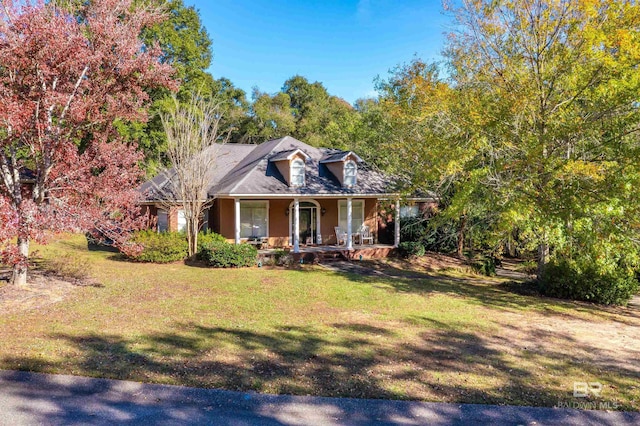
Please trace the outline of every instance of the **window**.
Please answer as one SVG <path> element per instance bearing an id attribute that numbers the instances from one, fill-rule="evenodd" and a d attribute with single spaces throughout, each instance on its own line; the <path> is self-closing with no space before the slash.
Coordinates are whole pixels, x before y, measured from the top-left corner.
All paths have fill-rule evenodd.
<path id="1" fill-rule="evenodd" d="M 295 159 L 291 164 L 290 174 L 291 176 L 290 185 L 293 186 L 300 187 L 305 185 L 305 163 L 300 159 Z"/>
<path id="2" fill-rule="evenodd" d="M 352 232 L 357 232 L 364 223 L 364 200 L 352 200 Z M 339 226 L 347 233 L 347 200 L 338 200 L 339 218 Z"/>
<path id="3" fill-rule="evenodd" d="M 357 167 L 355 161 L 350 160 L 345 163 L 344 170 L 344 182 L 343 186 L 348 187 L 353 187 L 356 183 Z"/>
<path id="4" fill-rule="evenodd" d="M 419 206 L 416 204 L 410 204 L 405 206 L 401 206 L 400 211 L 400 217 L 403 218 L 414 218 L 418 217 L 420 213 Z"/>
<path id="5" fill-rule="evenodd" d="M 158 232 L 164 232 L 168 230 L 168 215 L 167 211 L 162 209 L 158 209 L 157 214 L 157 228 Z"/>
<path id="6" fill-rule="evenodd" d="M 241 238 L 268 237 L 268 201 L 240 201 L 240 234 Z"/>
<path id="7" fill-rule="evenodd" d="M 186 218 L 184 210 L 180 209 L 177 214 L 177 230 L 178 232 L 182 232 L 186 231 L 187 225 Z"/>

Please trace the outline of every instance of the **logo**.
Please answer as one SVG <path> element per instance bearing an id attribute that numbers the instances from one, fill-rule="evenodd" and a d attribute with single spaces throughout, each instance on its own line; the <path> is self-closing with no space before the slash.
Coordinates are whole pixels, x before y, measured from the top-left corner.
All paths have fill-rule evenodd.
<path id="1" fill-rule="evenodd" d="M 603 385 L 598 382 L 574 382 L 573 396 L 577 398 L 585 398 L 590 396 L 588 395 L 592 395 L 595 397 L 599 397 L 603 389 Z"/>

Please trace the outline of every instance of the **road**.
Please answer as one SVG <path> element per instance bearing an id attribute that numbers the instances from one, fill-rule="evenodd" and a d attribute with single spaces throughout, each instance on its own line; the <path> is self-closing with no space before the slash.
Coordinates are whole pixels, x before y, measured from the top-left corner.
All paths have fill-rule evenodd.
<path id="1" fill-rule="evenodd" d="M 502 425 L 539 425 L 552 424 L 575 425 L 640 425 L 640 413 L 629 413 L 545 408 L 373 400 L 270 395 L 141 383 L 70 376 L 8 371 L 0 371 L 0 425 L 65 425 L 88 424 L 97 425 L 136 424 L 185 425 L 192 424 L 243 425 L 441 425 L 497 424 Z"/>

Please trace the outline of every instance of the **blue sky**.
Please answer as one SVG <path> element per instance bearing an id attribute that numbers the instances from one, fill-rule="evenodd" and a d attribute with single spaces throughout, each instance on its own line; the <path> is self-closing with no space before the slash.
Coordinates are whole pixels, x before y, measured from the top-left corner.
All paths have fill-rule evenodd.
<path id="1" fill-rule="evenodd" d="M 217 78 L 225 76 L 250 95 L 253 86 L 269 93 L 278 91 L 286 79 L 299 73 L 312 81 L 321 81 L 332 95 L 340 96 L 352 104 L 357 98 L 375 95 L 373 79 L 378 75 L 385 77 L 390 69 L 413 58 L 414 54 L 426 60 L 438 60 L 443 46 L 445 32 L 449 27 L 449 17 L 442 14 L 441 0 L 297 0 L 185 0 L 185 4 L 194 6 L 199 10 L 202 21 L 213 41 L 213 60 L 210 72 Z"/>

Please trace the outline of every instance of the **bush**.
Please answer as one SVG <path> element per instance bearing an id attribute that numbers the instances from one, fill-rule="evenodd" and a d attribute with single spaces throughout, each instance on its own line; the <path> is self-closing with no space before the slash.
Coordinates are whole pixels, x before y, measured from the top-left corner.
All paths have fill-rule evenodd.
<path id="1" fill-rule="evenodd" d="M 203 245 L 200 254 L 201 259 L 211 266 L 224 268 L 229 267 L 245 267 L 255 265 L 258 253 L 257 249 L 252 245 L 246 244 L 241 244 L 237 245 L 221 241 L 215 242 L 215 241 Z"/>
<path id="2" fill-rule="evenodd" d="M 226 242 L 226 239 L 222 235 L 208 231 L 198 233 L 198 240 L 197 257 L 202 260 L 201 254 L 202 248 L 206 245 L 216 242 Z"/>
<path id="3" fill-rule="evenodd" d="M 472 268 L 478 273 L 487 276 L 496 276 L 496 258 L 488 256 L 476 261 L 471 264 Z"/>
<path id="4" fill-rule="evenodd" d="M 412 256 L 416 256 L 420 257 L 425 255 L 425 248 L 421 242 L 405 241 L 400 243 L 398 248 L 401 255 L 406 258 Z"/>
<path id="5" fill-rule="evenodd" d="M 539 283 L 540 291 L 547 296 L 588 301 L 603 304 L 625 304 L 638 292 L 639 286 L 638 277 L 634 271 L 622 266 L 613 268 L 605 268 L 588 258 L 584 257 L 579 259 L 557 258 L 546 265 Z"/>
<path id="6" fill-rule="evenodd" d="M 426 250 L 444 253 L 449 253 L 455 251 L 457 247 L 457 231 L 456 227 L 449 223 L 437 225 L 431 220 L 427 220 L 423 218 L 403 218 L 401 222 L 401 241 L 420 243 Z"/>
<path id="7" fill-rule="evenodd" d="M 142 246 L 143 250 L 138 254 L 130 257 L 134 260 L 142 262 L 166 263 L 183 260 L 187 257 L 188 251 L 188 245 L 184 233 L 168 232 L 164 232 L 158 233 L 152 230 L 144 230 L 138 231 L 132 237 L 131 241 Z"/>

